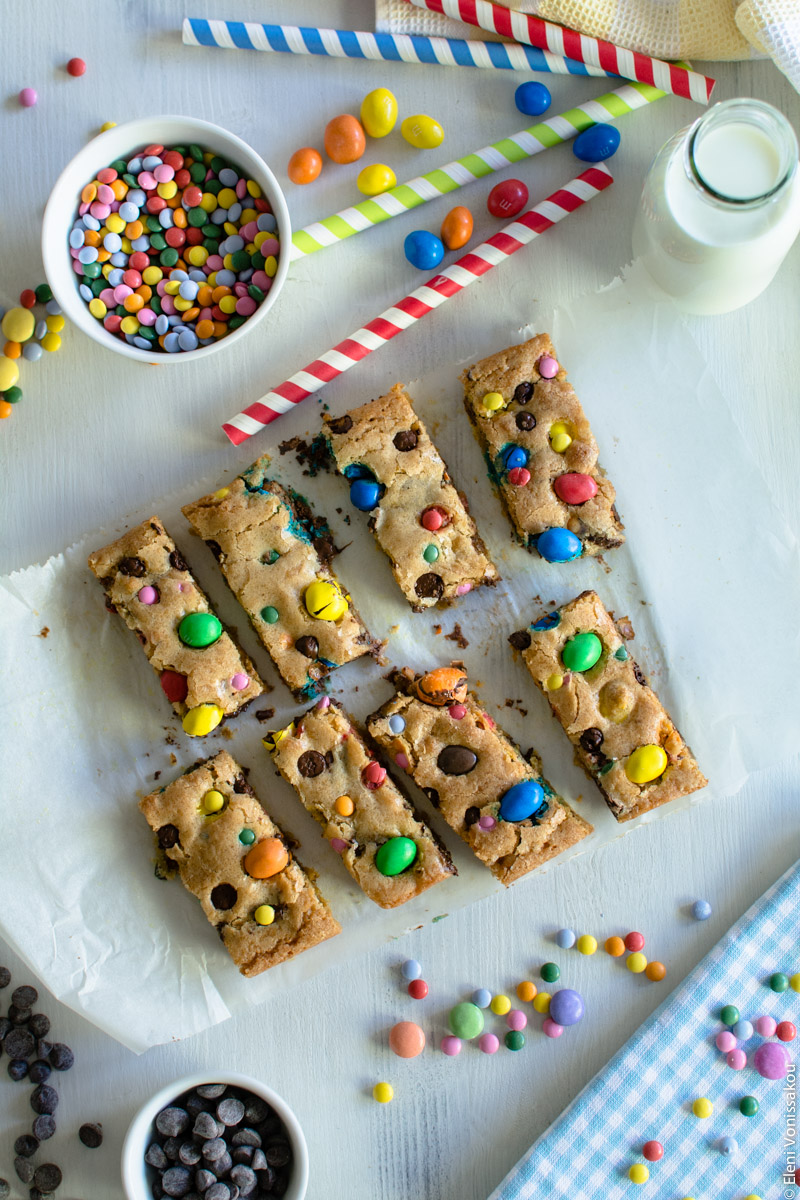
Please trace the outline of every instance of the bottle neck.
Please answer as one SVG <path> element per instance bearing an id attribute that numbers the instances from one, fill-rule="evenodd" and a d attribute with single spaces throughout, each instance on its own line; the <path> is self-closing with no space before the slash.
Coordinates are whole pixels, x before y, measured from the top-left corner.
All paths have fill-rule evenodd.
<path id="1" fill-rule="evenodd" d="M 798 168 L 798 144 L 793 128 L 780 112 L 766 103 L 749 99 L 737 99 L 713 105 L 689 130 L 683 145 L 683 166 L 691 186 L 704 202 L 718 210 L 732 213 L 757 209 L 773 202 L 785 194 L 792 183 Z"/>

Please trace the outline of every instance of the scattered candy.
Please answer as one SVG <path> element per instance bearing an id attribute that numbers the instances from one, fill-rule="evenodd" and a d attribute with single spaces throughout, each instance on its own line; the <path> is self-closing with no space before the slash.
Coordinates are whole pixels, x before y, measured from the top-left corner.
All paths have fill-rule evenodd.
<path id="1" fill-rule="evenodd" d="M 361 158 L 366 148 L 366 142 L 364 130 L 358 119 L 349 114 L 342 114 L 331 119 L 325 128 L 324 141 L 325 152 L 332 161 L 339 164 L 349 164 Z"/>
<path id="2" fill-rule="evenodd" d="M 35 319 L 32 313 L 26 307 L 14 307 L 8 310 L 2 320 L 0 327 L 5 338 L 12 342 L 23 343 L 33 335 L 35 327 Z"/>
<path id="3" fill-rule="evenodd" d="M 223 794 L 215 789 L 210 789 L 203 797 L 201 803 L 201 810 L 204 814 L 208 815 L 216 813 L 223 809 L 225 802 L 225 798 Z"/>
<path id="4" fill-rule="evenodd" d="M 580 672 L 586 672 L 597 663 L 602 654 L 603 647 L 599 637 L 593 632 L 577 633 L 568 640 L 562 652 L 562 659 L 564 666 L 573 671 Z"/>
<path id="5" fill-rule="evenodd" d="M 636 1184 L 644 1184 L 649 1178 L 649 1169 L 643 1164 L 633 1164 L 629 1169 L 628 1175 L 631 1181 Z"/>
<path id="6" fill-rule="evenodd" d="M 433 234 L 424 230 L 417 230 L 407 235 L 404 241 L 404 250 L 405 256 L 411 265 L 421 270 L 429 270 L 438 266 L 444 255 L 444 246 L 441 240 Z"/>
<path id="7" fill-rule="evenodd" d="M 497 1052 L 500 1045 L 499 1040 L 495 1034 L 491 1033 L 485 1033 L 479 1038 L 478 1045 L 483 1053 L 491 1055 Z"/>
<path id="8" fill-rule="evenodd" d="M 723 1024 L 732 1027 L 739 1021 L 740 1015 L 739 1010 L 733 1005 L 725 1005 L 720 1012 L 720 1019 Z"/>
<path id="9" fill-rule="evenodd" d="M 503 794 L 500 805 L 499 815 L 502 820 L 512 822 L 520 822 L 536 815 L 544 800 L 544 792 L 542 786 L 536 780 L 526 779 L 514 785 Z"/>
<path id="10" fill-rule="evenodd" d="M 625 948 L 630 952 L 640 951 L 644 948 L 645 942 L 644 936 L 640 933 L 635 931 L 627 934 L 624 940 Z"/>
<path id="11" fill-rule="evenodd" d="M 511 1010 L 511 1002 L 508 996 L 504 994 L 498 994 L 493 997 L 490 1004 L 491 1010 L 495 1015 L 504 1016 Z"/>
<path id="12" fill-rule="evenodd" d="M 545 982 L 550 983 L 556 982 L 560 977 L 560 970 L 556 963 L 549 962 L 542 965 L 540 972 L 542 978 Z"/>
<path id="13" fill-rule="evenodd" d="M 543 1033 L 549 1038 L 554 1039 L 560 1037 L 563 1033 L 564 1027 L 547 1016 L 544 1020 L 542 1026 Z"/>
<path id="14" fill-rule="evenodd" d="M 769 985 L 772 991 L 778 993 L 783 993 L 789 988 L 789 978 L 783 973 L 777 972 L 772 974 L 769 981 Z"/>
<path id="15" fill-rule="evenodd" d="M 482 988 L 478 988 L 472 993 L 471 1000 L 473 1004 L 482 1009 L 487 1008 L 490 1004 L 492 999 L 491 994 L 488 989 Z"/>
<path id="16" fill-rule="evenodd" d="M 707 1119 L 713 1114 L 713 1104 L 705 1096 L 694 1100 L 692 1107 L 693 1114 L 700 1119 Z"/>
<path id="17" fill-rule="evenodd" d="M 368 512 L 375 508 L 379 501 L 381 489 L 377 481 L 368 478 L 358 477 L 351 482 L 349 492 L 351 503 L 360 511 Z"/>
<path id="18" fill-rule="evenodd" d="M 800 993 L 800 973 L 797 973 L 790 977 L 790 986 L 795 992 Z"/>
<path id="19" fill-rule="evenodd" d="M 448 1021 L 452 1033 L 463 1040 L 471 1040 L 483 1033 L 484 1025 L 484 1018 L 482 1010 L 474 1004 L 468 1001 L 464 1001 L 454 1006 L 450 1011 Z"/>
<path id="20" fill-rule="evenodd" d="M 19 378 L 19 370 L 14 360 L 8 357 L 4 356 L 0 358 L 0 392 L 6 392 L 16 385 Z"/>
<path id="21" fill-rule="evenodd" d="M 374 858 L 375 867 L 383 876 L 392 877 L 398 875 L 410 867 L 416 859 L 418 853 L 416 844 L 412 839 L 398 836 L 390 839 L 379 847 Z"/>
<path id="22" fill-rule="evenodd" d="M 440 1048 L 447 1055 L 453 1057 L 457 1055 L 461 1052 L 463 1043 L 459 1038 L 451 1035 L 446 1035 L 441 1039 Z"/>
<path id="23" fill-rule="evenodd" d="M 401 967 L 401 973 L 404 979 L 408 981 L 419 979 L 422 974 L 422 969 L 421 965 L 417 960 L 409 959 L 404 962 Z"/>
<path id="24" fill-rule="evenodd" d="M 612 156 L 618 148 L 620 143 L 620 131 L 614 126 L 602 122 L 586 129 L 573 140 L 572 147 L 575 157 L 582 161 L 592 163 L 602 161 Z"/>
<path id="25" fill-rule="evenodd" d="M 747 1063 L 747 1056 L 744 1050 L 737 1048 L 729 1052 L 726 1059 L 728 1066 L 735 1070 L 743 1070 Z"/>
<path id="26" fill-rule="evenodd" d="M 513 1009 L 507 1014 L 506 1021 L 509 1029 L 519 1031 L 524 1030 L 527 1025 L 527 1016 L 522 1011 Z"/>
<path id="27" fill-rule="evenodd" d="M 556 933 L 555 938 L 556 944 L 562 949 L 570 949 L 576 944 L 576 936 L 573 930 L 564 928 Z"/>
<path id="28" fill-rule="evenodd" d="M 35 106 L 38 100 L 38 95 L 35 89 L 30 87 L 24 87 L 19 93 L 18 99 L 21 106 L 27 108 Z"/>
<path id="29" fill-rule="evenodd" d="M 759 1108 L 759 1102 L 755 1096 L 745 1096 L 740 1100 L 739 1107 L 741 1114 L 747 1117 L 752 1117 L 758 1114 Z"/>
<path id="30" fill-rule="evenodd" d="M 567 562 L 581 556 L 583 549 L 580 539 L 568 529 L 561 527 L 553 527 L 540 534 L 536 543 L 536 548 L 541 557 L 547 562 L 556 563 Z"/>
<path id="31" fill-rule="evenodd" d="M 489 411 L 498 411 L 505 407 L 505 401 L 503 396 L 497 392 L 489 392 L 483 397 L 482 404 Z"/>
<path id="32" fill-rule="evenodd" d="M 527 186 L 521 181 L 516 179 L 509 179 L 502 181 L 494 186 L 490 192 L 487 201 L 487 208 L 491 216 L 499 218 L 507 218 L 512 217 L 520 213 L 528 202 L 529 194 Z"/>
<path id="33" fill-rule="evenodd" d="M 304 595 L 304 604 L 309 614 L 314 618 L 334 622 L 339 620 L 345 615 L 349 608 L 348 601 L 337 582 L 326 580 L 316 580 L 306 588 Z"/>
<path id="34" fill-rule="evenodd" d="M 255 844 L 243 859 L 242 865 L 244 870 L 251 878 L 260 879 L 270 878 L 278 873 L 286 867 L 289 861 L 289 854 L 282 841 L 278 838 L 273 837 L 263 839 Z"/>
<path id="35" fill-rule="evenodd" d="M 307 185 L 318 178 L 322 170 L 323 163 L 322 158 L 318 151 L 311 147 L 302 147 L 295 151 L 290 158 L 287 168 L 287 174 L 290 181 L 298 185 Z"/>
<path id="36" fill-rule="evenodd" d="M 214 644 L 222 635 L 223 630 L 220 620 L 212 613 L 194 612 L 183 617 L 178 627 L 178 638 L 187 646 L 194 648 L 205 648 Z"/>
<path id="37" fill-rule="evenodd" d="M 736 1048 L 736 1037 L 729 1031 L 723 1031 L 717 1035 L 715 1042 L 717 1049 L 724 1053 L 727 1053 Z"/>
<path id="38" fill-rule="evenodd" d="M 389 1035 L 389 1047 L 399 1057 L 407 1059 L 417 1057 L 424 1049 L 426 1040 L 424 1032 L 416 1023 L 408 1021 L 402 1021 L 395 1024 L 392 1028 Z"/>
<path id="39" fill-rule="evenodd" d="M 741 1041 L 746 1041 L 753 1036 L 754 1030 L 752 1023 L 746 1020 L 739 1019 L 733 1027 L 733 1033 L 735 1037 Z"/>
<path id="40" fill-rule="evenodd" d="M 666 753 L 661 746 L 648 744 L 639 747 L 630 754 L 625 762 L 625 774 L 631 782 L 641 785 L 652 781 L 660 777 L 666 769 L 668 762 Z"/>
<path id="41" fill-rule="evenodd" d="M 572 989 L 561 989 L 552 996 L 549 1006 L 549 1016 L 558 1024 L 565 1027 L 577 1024 L 583 1018 L 585 1009 L 583 999 L 579 992 Z"/>
<path id="42" fill-rule="evenodd" d="M 626 964 L 629 971 L 636 974 L 644 972 L 648 964 L 646 956 L 640 952 L 636 952 L 631 954 L 627 957 Z"/>
<path id="43" fill-rule="evenodd" d="M 393 129 L 397 121 L 398 109 L 397 101 L 393 93 L 388 88 L 378 88 L 369 92 L 364 98 L 361 105 L 360 116 L 363 128 L 370 137 L 381 138 L 389 134 Z"/>
<path id="44" fill-rule="evenodd" d="M 666 977 L 666 968 L 664 964 L 656 960 L 648 963 L 645 969 L 645 974 L 649 981 L 660 982 Z"/>
<path id="45" fill-rule="evenodd" d="M 785 1020 L 778 1023 L 776 1027 L 775 1033 L 779 1040 L 783 1042 L 788 1042 L 793 1041 L 797 1035 L 796 1027 L 791 1021 Z"/>
<path id="46" fill-rule="evenodd" d="M 775 1020 L 770 1016 L 761 1016 L 755 1023 L 756 1030 L 762 1037 L 770 1037 L 774 1035 L 777 1027 Z"/>
<path id="47" fill-rule="evenodd" d="M 517 109 L 525 115 L 543 115 L 551 105 L 551 95 L 547 87 L 539 82 L 530 81 L 519 85 L 516 89 L 514 98 Z"/>
<path id="48" fill-rule="evenodd" d="M 518 999 L 524 1002 L 530 1002 L 535 998 L 538 989 L 532 981 L 522 981 L 517 986 L 516 991 Z M 479 1007 L 486 1007 L 482 1005 Z"/>
<path id="49" fill-rule="evenodd" d="M 369 196 L 378 195 L 396 186 L 397 179 L 394 172 L 387 164 L 372 164 L 362 169 L 357 178 L 356 184 L 359 191 L 363 194 Z"/>
<path id="50" fill-rule="evenodd" d="M 584 934 L 579 937 L 576 944 L 579 952 L 584 955 L 589 956 L 593 955 L 597 949 L 597 940 L 591 935 Z"/>
<path id="51" fill-rule="evenodd" d="M 389 1103 L 393 1098 L 394 1094 L 393 1087 L 387 1082 L 379 1082 L 373 1086 L 373 1097 L 377 1102 L 382 1104 Z"/>
<path id="52" fill-rule="evenodd" d="M 537 369 L 542 377 L 548 379 L 555 378 L 560 368 L 556 359 L 550 355 L 544 355 L 537 361 Z"/>
<path id="53" fill-rule="evenodd" d="M 474 223 L 470 210 L 464 206 L 455 206 L 445 217 L 442 223 L 440 234 L 441 239 L 447 250 L 453 250 L 461 248 L 468 242 L 473 233 Z"/>
<path id="54" fill-rule="evenodd" d="M 430 149 L 438 147 L 444 139 L 444 132 L 440 124 L 432 118 L 423 114 L 406 117 L 401 125 L 401 135 L 409 144 L 419 149 Z"/>
<path id="55" fill-rule="evenodd" d="M 705 900 L 696 900 L 692 906 L 692 914 L 695 919 L 699 921 L 706 921 L 712 914 L 712 908 L 709 902 Z"/>
<path id="56" fill-rule="evenodd" d="M 733 1137 L 726 1136 L 718 1140 L 717 1146 L 721 1153 L 727 1156 L 735 1156 L 739 1149 L 737 1141 Z"/>
<path id="57" fill-rule="evenodd" d="M 189 736 L 205 736 L 220 724 L 224 714 L 220 706 L 206 702 L 189 710 L 182 719 L 182 726 L 185 733 Z M 164 681 L 162 676 L 162 687 Z"/>
<path id="58" fill-rule="evenodd" d="M 598 489 L 596 481 L 592 476 L 576 472 L 567 472 L 555 478 L 553 482 L 553 490 L 563 503 L 575 506 L 585 503 L 596 495 Z"/>
<path id="59" fill-rule="evenodd" d="M 664 1147 L 658 1140 L 650 1140 L 644 1144 L 642 1152 L 646 1160 L 650 1162 L 656 1162 L 662 1160 L 664 1153 Z"/>
<path id="60" fill-rule="evenodd" d="M 255 910 L 253 915 L 256 923 L 261 926 L 267 926 L 273 923 L 275 918 L 275 909 L 270 905 L 260 905 Z"/>
<path id="61" fill-rule="evenodd" d="M 85 73 L 87 68 L 84 60 L 79 57 L 73 57 L 66 63 L 66 69 L 69 74 L 74 77 L 80 77 Z"/>
<path id="62" fill-rule="evenodd" d="M 521 1050 L 525 1044 L 525 1037 L 522 1032 L 511 1030 L 505 1034 L 504 1043 L 509 1050 L 516 1051 Z"/>
<path id="63" fill-rule="evenodd" d="M 428 994 L 429 989 L 427 983 L 421 979 L 415 979 L 410 982 L 408 986 L 408 993 L 411 998 L 419 1000 L 424 999 Z"/>
<path id="64" fill-rule="evenodd" d="M 606 952 L 613 957 L 621 957 L 625 951 L 625 944 L 622 938 L 618 936 L 612 936 L 607 939 L 604 945 Z"/>
<path id="65" fill-rule="evenodd" d="M 547 992 L 539 992 L 533 1001 L 533 1006 L 536 1012 L 541 1014 L 545 1014 L 549 1013 L 552 998 Z"/>

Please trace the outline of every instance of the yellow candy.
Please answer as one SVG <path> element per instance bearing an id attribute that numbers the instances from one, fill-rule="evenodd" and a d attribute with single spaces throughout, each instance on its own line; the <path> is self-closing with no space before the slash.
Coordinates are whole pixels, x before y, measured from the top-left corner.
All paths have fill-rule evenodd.
<path id="1" fill-rule="evenodd" d="M 180 281 L 176 280 L 168 280 L 164 286 L 164 290 L 165 294 L 173 296 L 179 294 L 180 286 Z"/>
<path id="2" fill-rule="evenodd" d="M 304 603 L 307 610 L 312 617 L 327 621 L 339 621 L 348 610 L 349 606 L 347 599 L 338 584 L 332 581 L 316 580 L 307 587 L 304 596 Z"/>
<path id="3" fill-rule="evenodd" d="M 207 192 L 202 194 L 200 206 L 205 212 L 212 213 L 218 206 L 217 198 L 213 193 Z"/>
<path id="4" fill-rule="evenodd" d="M 401 124 L 401 134 L 408 143 L 417 148 L 424 149 L 435 148 L 442 144 L 444 137 L 444 132 L 440 124 L 432 118 L 423 114 L 418 114 L 406 118 Z"/>
<path id="5" fill-rule="evenodd" d="M 276 274 L 277 268 L 277 260 L 274 255 L 269 255 L 266 259 L 263 269 L 267 276 L 271 278 Z"/>
<path id="6" fill-rule="evenodd" d="M 46 324 L 47 328 L 50 332 L 59 333 L 65 327 L 65 319 L 62 315 L 59 314 L 55 315 L 51 315 L 46 318 Z"/>
<path id="7" fill-rule="evenodd" d="M 273 236 L 270 232 L 264 231 L 260 231 L 255 235 L 254 242 L 255 248 L 259 250 L 264 241 Z"/>
<path id="8" fill-rule="evenodd" d="M 497 392 L 489 392 L 484 396 L 482 401 L 484 408 L 491 412 L 497 411 L 505 407 L 505 401 L 502 395 Z"/>
<path id="9" fill-rule="evenodd" d="M 357 178 L 357 188 L 363 195 L 372 196 L 380 194 L 396 186 L 396 176 L 392 169 L 386 164 L 373 164 L 362 169 Z"/>
<path id="10" fill-rule="evenodd" d="M 546 679 L 545 684 L 546 689 L 554 691 L 560 689 L 563 685 L 563 676 L 557 673 L 551 675 Z"/>
<path id="11" fill-rule="evenodd" d="M 185 255 L 185 259 L 192 265 L 197 266 L 203 266 L 208 258 L 209 253 L 203 245 L 192 245 Z"/>
<path id="12" fill-rule="evenodd" d="M 157 193 L 161 198 L 169 200 L 177 194 L 178 188 L 174 179 L 168 181 L 162 182 L 157 185 Z"/>
<path id="13" fill-rule="evenodd" d="M 702 1097 L 695 1100 L 692 1106 L 692 1110 L 695 1116 L 701 1119 L 706 1119 L 712 1115 L 713 1111 L 713 1105 L 706 1097 Z"/>
<path id="14" fill-rule="evenodd" d="M 586 956 L 591 956 L 597 951 L 597 940 L 591 935 L 582 935 L 577 939 L 576 946 L 579 952 Z"/>
<path id="15" fill-rule="evenodd" d="M 132 314 L 123 318 L 120 324 L 120 327 L 123 333 L 135 335 L 138 331 L 140 327 L 140 321 Z"/>
<path id="16" fill-rule="evenodd" d="M 55 352 L 61 347 L 62 341 L 60 337 L 56 333 L 48 332 L 41 340 L 41 344 L 44 350 L 51 352 Z"/>
<path id="17" fill-rule="evenodd" d="M 287 727 L 270 732 L 262 739 L 262 743 L 268 751 L 274 752 L 280 742 L 294 733 L 295 729 L 294 722 L 291 722 Z"/>
<path id="18" fill-rule="evenodd" d="M 275 918 L 275 910 L 271 905 L 266 904 L 258 906 L 254 913 L 254 919 L 256 923 L 262 926 L 266 926 L 272 924 Z"/>
<path id="19" fill-rule="evenodd" d="M 654 745 L 645 745 L 637 748 L 627 759 L 625 763 L 625 773 L 631 782 L 642 785 L 659 778 L 667 767 L 668 760 L 665 752 L 662 747 Z"/>
<path id="20" fill-rule="evenodd" d="M 790 977 L 790 986 L 795 992 L 800 993 L 800 972 Z"/>
<path id="21" fill-rule="evenodd" d="M 108 231 L 120 234 L 125 228 L 125 223 L 123 219 L 119 217 L 118 213 L 112 213 L 106 218 L 105 225 Z"/>
<path id="22" fill-rule="evenodd" d="M 561 421 L 557 421 L 550 427 L 549 434 L 550 443 L 552 448 L 556 453 L 563 454 L 572 442 L 573 438 L 572 434 L 573 432 L 568 423 Z"/>
<path id="23" fill-rule="evenodd" d="M 393 1099 L 394 1094 L 392 1086 L 386 1082 L 380 1082 L 375 1085 L 373 1089 L 373 1096 L 376 1101 L 383 1104 L 388 1103 Z"/>
<path id="24" fill-rule="evenodd" d="M 112 128 L 116 127 L 118 123 L 111 121 L 107 121 L 102 124 L 100 128 L 100 132 L 105 132 Z"/>
<path id="25" fill-rule="evenodd" d="M 221 707 L 215 704 L 207 703 L 198 706 L 188 711 L 183 718 L 182 725 L 185 733 L 193 737 L 206 735 L 218 726 L 223 716 L 223 711 Z"/>
<path id="26" fill-rule="evenodd" d="M 392 92 L 386 88 L 378 88 L 368 93 L 364 98 L 361 105 L 360 114 L 361 122 L 366 133 L 372 138 L 382 138 L 392 131 L 396 123 L 398 112 L 397 100 Z"/>
<path id="27" fill-rule="evenodd" d="M 490 1005 L 491 1011 L 497 1015 L 505 1015 L 511 1010 L 511 1002 L 508 996 L 504 994 L 499 994 L 493 997 Z"/>
<path id="28" fill-rule="evenodd" d="M 88 307 L 91 314 L 92 315 L 99 320 L 101 320 L 107 315 L 107 306 L 99 297 L 95 297 L 90 302 Z"/>
<path id="29" fill-rule="evenodd" d="M 19 370 L 16 361 L 3 356 L 0 359 L 0 392 L 3 392 L 16 385 L 19 378 Z"/>
<path id="30" fill-rule="evenodd" d="M 235 191 L 229 187 L 223 187 L 218 194 L 218 205 L 227 210 L 232 207 L 237 201 L 237 197 Z"/>
<path id="31" fill-rule="evenodd" d="M 242 211 L 239 220 L 240 225 L 246 224 L 258 218 L 259 214 L 257 210 L 253 208 L 247 208 Z"/>
<path id="32" fill-rule="evenodd" d="M 534 1009 L 537 1013 L 544 1014 L 549 1013 L 551 998 L 550 994 L 544 992 L 540 992 L 534 997 L 533 1004 Z"/>
<path id="33" fill-rule="evenodd" d="M 352 815 L 354 808 L 353 800 L 348 796 L 344 795 L 337 798 L 334 804 L 334 808 L 339 815 L 346 817 Z"/>
<path id="34" fill-rule="evenodd" d="M 210 789 L 203 797 L 201 804 L 202 812 L 208 815 L 218 812 L 224 807 L 225 801 L 224 795 L 216 789 Z"/>
<path id="35" fill-rule="evenodd" d="M 633 973 L 638 974 L 642 973 L 647 966 L 647 958 L 642 952 L 634 952 L 629 955 L 626 961 L 627 969 Z"/>
<path id="36" fill-rule="evenodd" d="M 248 195 L 256 199 L 262 197 L 262 190 L 259 184 L 255 180 L 247 179 L 246 186 Z"/>
<path id="37" fill-rule="evenodd" d="M 157 284 L 163 277 L 163 272 L 160 267 L 152 265 L 145 268 L 142 274 L 143 282 L 151 287 Z"/>
<path id="38" fill-rule="evenodd" d="M 223 230 L 231 236 L 235 236 L 239 234 L 239 230 L 237 225 L 230 221 L 226 221 L 223 225 Z"/>
<path id="39" fill-rule="evenodd" d="M 8 341 L 23 343 L 32 336 L 35 326 L 35 318 L 31 311 L 22 307 L 16 307 L 9 309 L 2 320 L 2 333 Z"/>
<path id="40" fill-rule="evenodd" d="M 220 500 L 225 498 L 229 493 L 229 488 L 223 487 L 214 493 L 214 499 Z"/>
<path id="41" fill-rule="evenodd" d="M 643 1164 L 633 1164 L 630 1168 L 628 1173 L 631 1181 L 635 1184 L 643 1184 L 649 1180 L 649 1169 Z"/>
<path id="42" fill-rule="evenodd" d="M 121 236 L 121 249 L 123 253 L 129 254 L 133 253 L 133 249 L 131 243 L 130 238 L 126 236 Z"/>
<path id="43" fill-rule="evenodd" d="M 237 300 L 237 296 L 232 295 L 221 297 L 219 304 L 221 311 L 227 314 L 231 314 L 235 312 Z"/>
<path id="44" fill-rule="evenodd" d="M 174 302 L 174 307 L 179 311 L 186 311 L 193 306 L 193 301 L 177 296 Z"/>

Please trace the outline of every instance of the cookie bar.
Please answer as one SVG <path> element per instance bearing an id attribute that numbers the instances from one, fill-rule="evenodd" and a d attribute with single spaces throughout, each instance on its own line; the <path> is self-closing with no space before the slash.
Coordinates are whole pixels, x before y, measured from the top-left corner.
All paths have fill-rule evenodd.
<path id="1" fill-rule="evenodd" d="M 324 417 L 324 429 L 339 471 L 350 482 L 350 501 L 359 510 L 371 513 L 369 524 L 381 549 L 388 555 L 396 581 L 414 610 L 445 604 L 483 584 L 495 585 L 499 576 L 469 515 L 466 498 L 455 489 L 445 465 L 400 383 L 385 395 L 341 417 Z"/>
<path id="2" fill-rule="evenodd" d="M 466 408 L 487 463 L 490 477 L 500 496 L 520 542 L 530 550 L 536 549 L 547 562 L 565 562 L 584 555 L 595 555 L 624 543 L 623 527 L 615 508 L 615 489 L 598 464 L 598 449 L 587 418 L 559 362 L 548 334 L 541 334 L 520 345 L 512 346 L 477 363 L 462 374 Z"/>
<path id="3" fill-rule="evenodd" d="M 333 849 L 341 855 L 344 865 L 368 897 L 383 908 L 393 908 L 417 896 L 431 886 L 456 873 L 447 850 L 417 814 L 373 754 L 364 739 L 341 706 L 324 697 L 314 707 L 286 729 L 270 735 L 264 741 L 282 775 L 292 784 L 305 808 L 319 821 Z"/>
<path id="4" fill-rule="evenodd" d="M 628 640 L 634 636 L 628 618 L 616 624 L 595 591 L 585 591 L 567 604 L 533 622 L 527 629 L 513 633 L 508 641 L 520 653 L 537 686 L 543 691 L 574 747 L 576 760 L 597 784 L 614 816 L 620 821 L 628 820 L 674 799 L 705 787 L 707 783 L 689 748 L 626 648 L 620 629 Z"/>
<path id="5" fill-rule="evenodd" d="M 342 931 L 311 878 L 293 856 L 291 843 L 261 807 L 240 766 L 225 750 L 198 765 L 166 787 L 144 797 L 138 805 L 156 835 L 159 850 L 177 867 L 184 886 L 200 901 L 207 919 L 216 929 L 241 974 L 251 978 Z"/>
<path id="6" fill-rule="evenodd" d="M 367 719 L 368 730 L 401 768 L 408 772 L 455 832 L 504 885 L 508 885 L 587 836 L 593 829 L 554 792 L 541 772 L 541 761 L 534 750 L 526 758 L 468 690 L 466 673 L 456 665 L 416 675 L 409 668 L 391 674 L 397 695 Z"/>
<path id="7" fill-rule="evenodd" d="M 226 581 L 245 611 L 285 682 L 299 699 L 310 699 L 322 688 L 324 679 L 333 669 L 366 654 L 379 655 L 381 644 L 372 639 L 350 599 L 341 588 L 329 566 L 336 551 L 326 521 L 314 515 L 303 497 L 266 477 L 270 457 L 264 456 L 226 487 L 183 508 L 183 512 L 197 534 L 204 539 L 217 558 Z"/>
<path id="8" fill-rule="evenodd" d="M 184 731 L 191 736 L 203 736 L 215 728 L 225 716 L 235 716 L 266 689 L 253 665 L 210 609 L 208 600 L 190 573 L 189 567 L 156 515 L 89 557 L 89 567 L 105 587 L 107 608 L 117 613 L 136 634 L 175 712 L 182 717 Z"/>

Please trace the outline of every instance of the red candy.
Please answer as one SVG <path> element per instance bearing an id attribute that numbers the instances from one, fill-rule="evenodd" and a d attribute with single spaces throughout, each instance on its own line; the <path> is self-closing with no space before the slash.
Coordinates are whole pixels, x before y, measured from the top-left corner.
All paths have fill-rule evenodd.
<path id="1" fill-rule="evenodd" d="M 188 169 L 184 168 L 176 170 L 175 181 L 179 189 L 182 189 L 191 182 L 191 175 Z"/>
<path id="2" fill-rule="evenodd" d="M 133 272 L 140 272 L 150 265 L 149 256 L 143 252 L 139 251 L 130 255 L 128 262 L 129 269 Z M 134 286 L 140 286 L 138 284 Z"/>
<path id="3" fill-rule="evenodd" d="M 427 530 L 431 532 L 437 531 L 445 525 L 450 523 L 450 516 L 443 509 L 433 506 L 423 511 L 420 521 L 421 525 Z"/>
<path id="4" fill-rule="evenodd" d="M 174 226 L 166 230 L 164 236 L 167 243 L 170 247 L 179 248 L 186 242 L 186 231 L 176 226 Z"/>
<path id="5" fill-rule="evenodd" d="M 35 292 L 31 289 L 24 289 L 20 296 L 20 302 L 21 306 L 27 309 L 33 308 L 36 302 L 36 297 Z"/>
<path id="6" fill-rule="evenodd" d="M 566 504 L 575 505 L 582 504 L 594 497 L 597 493 L 598 489 L 596 481 L 592 476 L 575 472 L 569 472 L 557 477 L 553 483 L 553 489 L 560 500 Z"/>
<path id="7" fill-rule="evenodd" d="M 528 201 L 529 195 L 528 189 L 522 181 L 514 179 L 510 179 L 497 184 L 491 191 L 487 200 L 487 207 L 490 215 L 501 218 L 511 217 L 521 212 Z"/>
<path id="8" fill-rule="evenodd" d="M 142 285 L 142 277 L 138 270 L 125 270 L 123 274 L 123 283 L 133 289 L 134 289 Z"/>
<path id="9" fill-rule="evenodd" d="M 789 1042 L 794 1040 L 797 1033 L 796 1027 L 791 1021 L 782 1021 L 778 1023 L 775 1031 L 777 1038 L 783 1042 Z"/>
<path id="10" fill-rule="evenodd" d="M 172 167 L 177 172 L 184 166 L 184 159 L 182 155 L 174 150 L 170 150 L 161 156 L 164 163 Z"/>
<path id="11" fill-rule="evenodd" d="M 633 931 L 627 934 L 624 940 L 625 947 L 630 952 L 638 952 L 642 950 L 645 944 L 645 938 L 641 933 Z"/>
<path id="12" fill-rule="evenodd" d="M 428 985 L 423 979 L 418 979 L 410 982 L 408 986 L 408 994 L 414 999 L 424 999 L 428 994 Z"/>
<path id="13" fill-rule="evenodd" d="M 170 703 L 180 703 L 184 701 L 188 692 L 188 682 L 186 676 L 171 670 L 166 670 L 161 673 L 160 680 L 161 686 Z"/>
<path id="14" fill-rule="evenodd" d="M 161 144 L 151 144 L 146 146 L 142 152 L 142 157 L 157 156 L 161 156 L 164 150 L 164 146 Z"/>
<path id="15" fill-rule="evenodd" d="M 657 1162 L 664 1156 L 664 1148 L 662 1144 L 656 1140 L 651 1140 L 644 1144 L 642 1153 L 645 1159 L 650 1162 Z"/>
<path id="16" fill-rule="evenodd" d="M 185 207 L 197 207 L 200 203 L 202 199 L 202 192 L 200 188 L 195 186 L 191 186 L 184 189 L 182 198 L 182 202 Z"/>
<path id="17" fill-rule="evenodd" d="M 387 774 L 386 769 L 381 766 L 378 762 L 373 760 L 363 769 L 361 778 L 364 785 L 370 790 L 376 790 L 382 786 L 386 778 Z"/>
<path id="18" fill-rule="evenodd" d="M 69 60 L 66 66 L 67 71 L 71 76 L 76 77 L 82 76 L 86 70 L 86 65 L 85 61 L 78 57 L 74 57 Z"/>
<path id="19" fill-rule="evenodd" d="M 524 467 L 515 467 L 508 471 L 508 479 L 511 484 L 518 487 L 526 486 L 530 480 L 531 476 L 530 471 Z"/>

